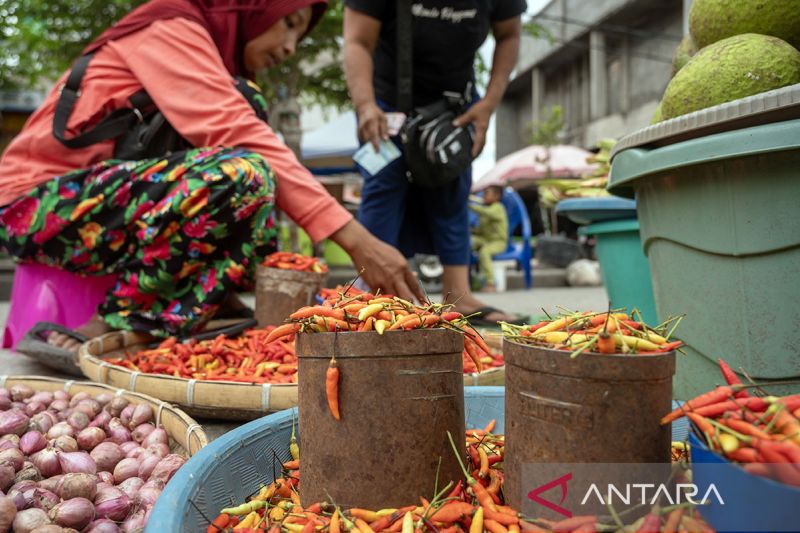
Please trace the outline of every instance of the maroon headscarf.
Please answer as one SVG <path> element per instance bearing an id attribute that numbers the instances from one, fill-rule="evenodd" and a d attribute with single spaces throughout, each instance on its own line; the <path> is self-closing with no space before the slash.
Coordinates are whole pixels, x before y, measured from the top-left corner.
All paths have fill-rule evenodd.
<path id="1" fill-rule="evenodd" d="M 135 9 L 106 31 L 84 49 L 84 54 L 97 50 L 108 41 L 115 40 L 144 28 L 155 21 L 181 17 L 198 23 L 208 31 L 217 47 L 227 69 L 233 76 L 242 75 L 252 77 L 252 73 L 246 72 L 243 65 L 243 51 L 246 43 L 264 32 L 274 24 L 286 16 L 307 6 L 312 5 L 312 16 L 306 34 L 317 24 L 327 7 L 327 0 L 152 0 Z"/>

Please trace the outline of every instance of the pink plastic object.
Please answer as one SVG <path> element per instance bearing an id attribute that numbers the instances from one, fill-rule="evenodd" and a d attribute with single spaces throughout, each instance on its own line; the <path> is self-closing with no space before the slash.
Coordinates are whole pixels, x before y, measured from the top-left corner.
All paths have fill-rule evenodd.
<path id="1" fill-rule="evenodd" d="M 115 284 L 116 276 L 111 275 L 99 276 L 80 276 L 58 268 L 36 264 L 17 264 L 12 290 L 10 306 L 3 336 L 2 348 L 13 348 L 36 323 L 43 321 L 52 322 L 72 328 L 82 325 L 95 313 L 98 305 L 103 301 L 108 290 Z"/>

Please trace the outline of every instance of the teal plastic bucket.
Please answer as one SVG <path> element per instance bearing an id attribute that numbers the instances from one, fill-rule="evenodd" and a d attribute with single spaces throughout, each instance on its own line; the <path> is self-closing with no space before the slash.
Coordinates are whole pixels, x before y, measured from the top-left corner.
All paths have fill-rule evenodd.
<path id="1" fill-rule="evenodd" d="M 690 398 L 713 387 L 720 379 L 716 359 L 722 357 L 735 369 L 742 369 L 758 380 L 784 380 L 800 378 L 797 338 L 800 295 L 800 119 L 708 135 L 661 147 L 639 147 L 622 150 L 612 160 L 609 190 L 616 195 L 635 195 L 643 249 L 650 262 L 657 316 L 686 315 L 676 335 L 688 344 L 686 357 L 679 357 L 674 390 L 677 398 Z M 775 395 L 800 392 L 799 385 L 769 386 Z"/>
<path id="2" fill-rule="evenodd" d="M 642 250 L 638 219 L 629 219 L 595 223 L 579 228 L 579 234 L 596 237 L 595 253 L 600 265 L 601 272 L 609 300 L 614 308 L 625 307 L 630 311 L 635 308 L 639 310 L 646 323 L 654 325 L 658 323 L 649 264 Z"/>

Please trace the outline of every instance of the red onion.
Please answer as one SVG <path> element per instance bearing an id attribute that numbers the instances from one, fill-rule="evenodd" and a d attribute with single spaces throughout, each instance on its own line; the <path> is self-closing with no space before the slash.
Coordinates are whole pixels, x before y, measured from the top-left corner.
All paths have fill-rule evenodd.
<path id="1" fill-rule="evenodd" d="M 51 441 L 52 446 L 57 449 L 64 452 L 74 452 L 78 451 L 78 445 L 76 440 L 71 436 L 63 435 Z"/>
<path id="2" fill-rule="evenodd" d="M 77 497 L 82 497 L 91 500 L 93 500 L 97 492 L 97 478 L 90 474 L 80 474 L 67 474 L 63 476 L 58 484 L 56 492 L 62 499 L 67 500 Z"/>
<path id="3" fill-rule="evenodd" d="M 140 443 L 151 433 L 156 429 L 154 425 L 150 423 L 144 423 L 137 426 L 132 433 L 132 437 L 134 441 Z"/>
<path id="4" fill-rule="evenodd" d="M 114 485 L 114 480 L 113 473 L 109 471 L 98 471 L 97 476 L 100 482 L 108 484 L 112 486 Z"/>
<path id="5" fill-rule="evenodd" d="M 162 457 L 152 454 L 145 454 L 141 459 L 139 466 L 138 473 L 138 477 L 142 478 L 143 480 L 147 480 L 149 478 L 157 464 L 162 460 Z"/>
<path id="6" fill-rule="evenodd" d="M 31 417 L 29 424 L 30 429 L 38 431 L 44 434 L 51 428 L 54 423 L 51 419 L 46 412 L 42 413 L 39 413 Z"/>
<path id="7" fill-rule="evenodd" d="M 131 433 L 125 425 L 120 419 L 113 418 L 109 421 L 107 434 L 110 441 L 119 444 L 131 440 Z"/>
<path id="8" fill-rule="evenodd" d="M 10 449 L 0 450 L 0 463 L 8 462 L 14 467 L 15 471 L 19 471 L 22 467 L 25 460 L 25 455 L 19 449 L 15 448 L 8 448 Z"/>
<path id="9" fill-rule="evenodd" d="M 11 400 L 16 401 L 22 401 L 32 397 L 36 392 L 30 387 L 26 385 L 22 384 L 11 386 L 10 391 Z"/>
<path id="10" fill-rule="evenodd" d="M 126 457 L 128 453 L 135 449 L 136 449 L 140 448 L 139 444 L 133 441 L 126 441 L 128 442 L 121 443 L 119 446 L 123 453 L 124 453 Z"/>
<path id="11" fill-rule="evenodd" d="M 143 489 L 150 488 L 154 488 L 158 490 L 158 491 L 162 491 L 166 485 L 166 482 L 160 479 L 155 479 L 152 477 L 146 481 L 142 488 Z"/>
<path id="12" fill-rule="evenodd" d="M 105 407 L 113 417 L 119 417 L 124 409 L 128 406 L 130 402 L 125 398 L 121 396 L 117 396 Z"/>
<path id="13" fill-rule="evenodd" d="M 50 409 L 56 412 L 62 412 L 69 407 L 68 401 L 59 399 L 55 399 L 49 406 Z"/>
<path id="14" fill-rule="evenodd" d="M 48 406 L 54 399 L 54 394 L 48 391 L 39 391 L 34 394 L 30 399 L 31 402 L 40 402 Z"/>
<path id="15" fill-rule="evenodd" d="M 26 455 L 30 455 L 43 449 L 47 446 L 47 442 L 43 435 L 38 431 L 34 430 L 26 433 L 20 438 L 20 450 Z"/>
<path id="16" fill-rule="evenodd" d="M 158 456 L 162 458 L 167 456 L 169 454 L 170 450 L 168 445 L 162 443 L 159 443 L 148 446 L 146 450 L 146 453 Z"/>
<path id="17" fill-rule="evenodd" d="M 104 441 L 106 437 L 105 431 L 98 427 L 87 427 L 79 432 L 76 439 L 79 447 L 84 450 L 91 450 Z"/>
<path id="18" fill-rule="evenodd" d="M 43 477 L 48 478 L 62 473 L 62 470 L 60 462 L 58 458 L 58 452 L 53 448 L 49 447 L 38 452 L 31 456 L 31 461 L 39 470 Z"/>
<path id="19" fill-rule="evenodd" d="M 90 453 L 90 455 L 95 462 L 99 470 L 111 472 L 114 468 L 124 457 L 121 447 L 115 443 L 111 442 L 102 442 L 95 447 Z"/>
<path id="20" fill-rule="evenodd" d="M 149 433 L 142 443 L 143 448 L 147 448 L 154 444 L 158 444 L 160 443 L 168 445 L 169 443 L 169 436 L 163 428 L 157 428 Z"/>
<path id="21" fill-rule="evenodd" d="M 46 512 L 40 509 L 34 508 L 19 511 L 14 519 L 12 528 L 15 533 L 30 533 L 38 527 L 44 525 L 49 524 L 50 520 Z"/>
<path id="22" fill-rule="evenodd" d="M 26 461 L 21 469 L 17 473 L 15 477 L 15 482 L 19 483 L 23 481 L 30 480 L 36 482 L 40 481 L 42 478 L 41 474 L 37 467 L 33 463 Z"/>
<path id="23" fill-rule="evenodd" d="M 131 418 L 136 406 L 132 404 L 130 404 L 124 408 L 120 414 L 119 417 L 125 426 L 130 426 Z"/>
<path id="24" fill-rule="evenodd" d="M 12 448 L 19 448 L 20 438 L 17 434 L 8 434 L 0 437 L 0 450 Z M 135 445 L 138 447 L 138 444 Z"/>
<path id="25" fill-rule="evenodd" d="M 64 528 L 58 525 L 54 524 L 48 524 L 39 526 L 30 533 L 74 533 L 72 532 L 78 533 L 76 529 L 70 528 Z"/>
<path id="26" fill-rule="evenodd" d="M 137 447 L 132 449 L 126 454 L 126 457 L 130 458 L 134 458 L 138 459 L 142 457 L 146 452 L 147 451 L 143 448 L 141 447 Z"/>
<path id="27" fill-rule="evenodd" d="M 163 480 L 165 483 L 169 481 L 174 474 L 185 462 L 184 458 L 176 454 L 170 454 L 163 458 L 156 466 L 151 475 L 152 478 Z"/>
<path id="28" fill-rule="evenodd" d="M 91 396 L 87 392 L 81 391 L 72 396 L 69 401 L 69 407 L 73 407 L 83 400 L 87 399 L 91 399 Z"/>
<path id="29" fill-rule="evenodd" d="M 10 408 L 12 404 L 10 397 L 0 396 L 0 411 L 4 411 L 10 409 Z"/>
<path id="30" fill-rule="evenodd" d="M 9 490 L 9 494 L 16 491 L 22 493 L 30 489 L 35 488 L 38 486 L 36 482 L 29 480 L 26 480 L 15 483 Z"/>
<path id="31" fill-rule="evenodd" d="M 3 387 L 0 387 L 0 397 L 3 397 L 10 398 L 10 392 L 7 388 Z"/>
<path id="32" fill-rule="evenodd" d="M 49 516 L 53 522 L 64 527 L 69 527 L 81 530 L 87 526 L 95 517 L 95 510 L 92 502 L 84 498 L 78 497 L 63 502 L 54 507 L 50 512 Z"/>
<path id="33" fill-rule="evenodd" d="M 38 487 L 49 491 L 57 494 L 57 486 L 60 481 L 64 476 L 60 474 L 44 479 L 37 483 Z"/>
<path id="34" fill-rule="evenodd" d="M 135 501 L 139 507 L 146 508 L 154 505 L 156 501 L 159 497 L 162 491 L 160 489 L 153 487 L 149 487 L 143 486 L 139 491 L 136 496 Z"/>
<path id="35" fill-rule="evenodd" d="M 61 500 L 57 495 L 50 491 L 40 488 L 34 488 L 24 493 L 26 500 L 31 499 L 33 507 L 34 507 L 49 511 L 58 504 Z"/>
<path id="36" fill-rule="evenodd" d="M 4 496 L 0 496 L 0 532 L 4 532 L 9 531 L 15 518 L 17 511 L 15 504 L 10 498 Z"/>
<path id="37" fill-rule="evenodd" d="M 88 453 L 83 451 L 79 452 L 59 452 L 58 457 L 63 473 L 82 473 L 95 474 L 97 470 L 96 463 Z"/>
<path id="38" fill-rule="evenodd" d="M 136 405 L 131 415 L 131 419 L 129 425 L 130 428 L 134 428 L 144 423 L 149 422 L 154 419 L 154 413 L 152 408 L 149 404 L 141 403 Z"/>
<path id="39" fill-rule="evenodd" d="M 143 509 L 139 509 L 130 515 L 123 523 L 120 530 L 125 533 L 133 533 L 142 531 L 146 525 L 146 511 Z"/>
<path id="40" fill-rule="evenodd" d="M 70 398 L 70 396 L 66 391 L 60 390 L 58 390 L 53 392 L 54 399 L 57 400 L 67 400 L 67 402 Z"/>
<path id="41" fill-rule="evenodd" d="M 14 482 L 16 471 L 13 465 L 9 462 L 0 463 L 0 490 L 3 491 L 7 490 Z"/>
<path id="42" fill-rule="evenodd" d="M 98 519 L 89 524 L 84 532 L 85 533 L 119 533 L 120 530 L 116 523 L 108 519 Z"/>
<path id="43" fill-rule="evenodd" d="M 87 427 L 91 420 L 90 416 L 84 412 L 77 410 L 75 410 L 68 416 L 67 421 L 75 430 L 79 431 Z"/>
<path id="44" fill-rule="evenodd" d="M 83 400 L 76 405 L 75 408 L 77 410 L 85 413 L 91 419 L 95 417 L 102 409 L 100 403 L 95 400 L 96 399 L 89 399 Z"/>
<path id="45" fill-rule="evenodd" d="M 24 434 L 27 430 L 29 421 L 29 417 L 24 413 L 18 410 L 12 409 L 6 411 L 0 412 L 0 435 L 14 434 L 20 436 Z"/>
<path id="46" fill-rule="evenodd" d="M 110 412 L 103 410 L 89 423 L 89 427 L 97 427 L 104 428 L 112 418 Z"/>
<path id="47" fill-rule="evenodd" d="M 110 393 L 101 393 L 94 397 L 94 400 L 100 404 L 101 408 L 106 405 L 110 403 L 113 399 L 114 395 Z"/>
<path id="48" fill-rule="evenodd" d="M 22 412 L 24 412 L 27 406 L 24 402 L 12 402 L 11 405 L 11 410 L 16 410 Z"/>
<path id="49" fill-rule="evenodd" d="M 26 405 L 25 412 L 28 416 L 32 416 L 41 412 L 45 411 L 47 407 L 44 403 L 36 401 L 38 402 L 30 402 Z"/>
<path id="50" fill-rule="evenodd" d="M 125 458 L 118 463 L 114 469 L 114 478 L 116 483 L 118 484 L 132 477 L 137 477 L 139 468 L 139 460 L 131 458 Z"/>
<path id="51" fill-rule="evenodd" d="M 118 488 L 123 492 L 133 501 L 136 497 L 139 491 L 143 486 L 144 482 L 141 478 L 137 477 L 133 477 L 127 479 L 118 485 L 117 489 Z"/>
<path id="52" fill-rule="evenodd" d="M 112 520 L 120 521 L 126 518 L 129 513 L 131 506 L 131 499 L 122 491 L 115 486 L 99 491 L 94 500 L 95 508 L 98 517 L 103 518 L 108 518 Z"/>
<path id="53" fill-rule="evenodd" d="M 47 435 L 48 439 L 55 439 L 62 436 L 70 436 L 70 437 L 75 435 L 75 430 L 68 422 L 63 421 L 55 424 L 48 430 Z"/>

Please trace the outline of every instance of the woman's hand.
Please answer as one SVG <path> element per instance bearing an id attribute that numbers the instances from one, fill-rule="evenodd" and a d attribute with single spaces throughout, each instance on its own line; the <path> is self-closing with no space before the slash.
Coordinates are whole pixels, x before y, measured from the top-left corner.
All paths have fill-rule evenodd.
<path id="1" fill-rule="evenodd" d="M 362 142 L 370 142 L 373 146 L 376 152 L 379 151 L 380 141 L 389 139 L 387 121 L 385 113 L 377 105 L 374 101 L 362 105 L 357 110 L 359 128 L 358 132 L 359 138 Z"/>
<path id="2" fill-rule="evenodd" d="M 472 154 L 473 158 L 477 157 L 481 152 L 485 144 L 486 138 L 486 132 L 488 128 L 490 118 L 495 108 L 485 99 L 479 101 L 472 106 L 464 113 L 454 120 L 453 124 L 458 127 L 464 126 L 471 123 L 475 130 L 475 135 L 472 150 Z"/>
<path id="3" fill-rule="evenodd" d="M 372 289 L 395 295 L 410 301 L 416 298 L 420 303 L 426 299 L 416 278 L 409 268 L 406 260 L 398 250 L 373 236 L 358 221 L 352 220 L 329 237 L 347 251 L 361 277 Z"/>

